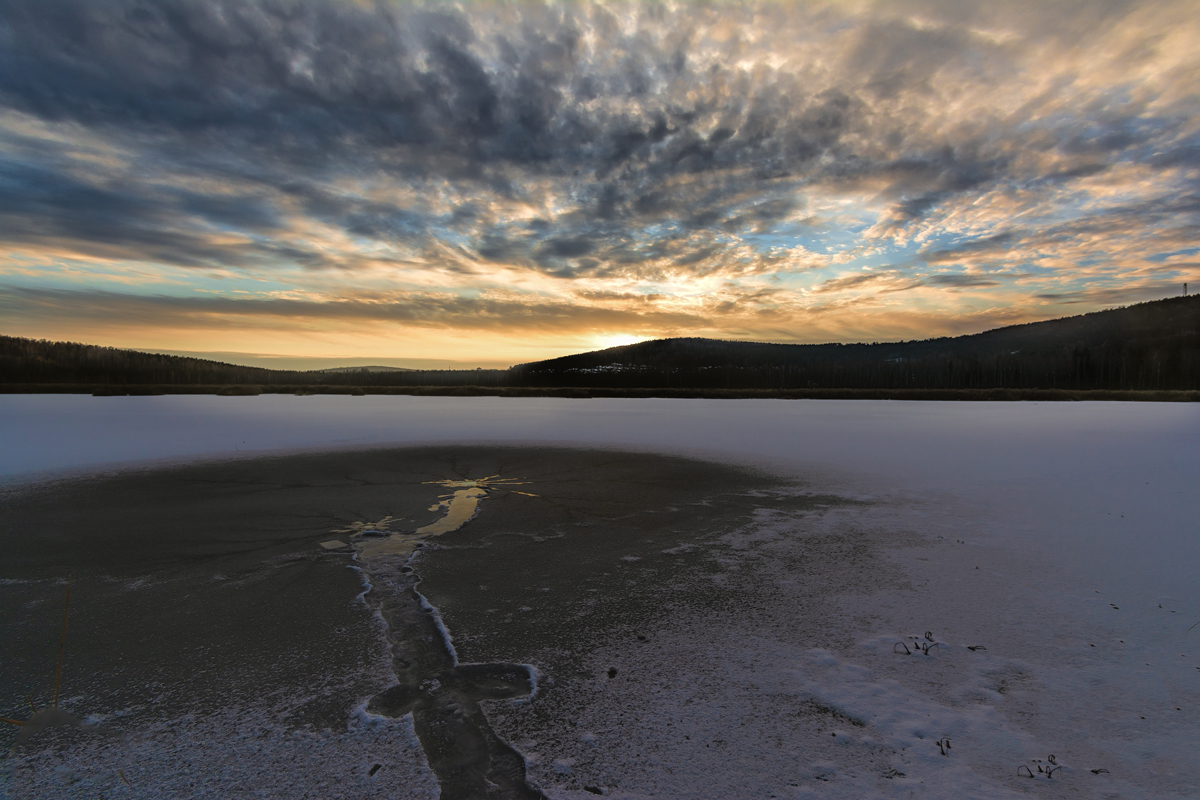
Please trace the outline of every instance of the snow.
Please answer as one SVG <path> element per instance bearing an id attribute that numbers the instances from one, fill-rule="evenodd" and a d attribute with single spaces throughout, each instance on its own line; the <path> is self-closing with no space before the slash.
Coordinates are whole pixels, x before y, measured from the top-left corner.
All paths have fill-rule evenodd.
<path id="1" fill-rule="evenodd" d="M 169 797 L 311 797 L 357 800 L 403 797 L 422 800 L 438 798 L 438 787 L 426 764 L 410 718 L 392 721 L 360 716 L 352 720 L 349 734 L 287 730 L 276 717 L 259 709 L 231 708 L 202 718 L 166 719 L 130 738 L 99 734 L 48 737 L 53 746 L 23 751 L 9 785 L 0 784 L 0 794 L 8 787 L 13 798 L 94 797 L 164 798 Z M 374 761 L 381 768 L 369 773 Z"/>
<path id="2" fill-rule="evenodd" d="M 1002 513 L 1014 546 L 1029 548 L 1079 579 L 1091 578 L 1142 595 L 1165 593 L 1200 610 L 1200 583 L 1193 574 L 1200 559 L 1200 536 L 1194 535 L 1200 515 L 1200 406 L 1192 404 L 1079 402 L 1061 403 L 733 400 L 278 396 L 237 397 L 183 396 L 97 398 L 73 395 L 2 395 L 0 407 L 0 479 L 17 480 L 42 472 L 107 466 L 140 461 L 251 454 L 277 450 L 439 442 L 568 443 L 714 456 L 771 466 L 832 468 L 875 491 L 971 497 L 983 516 Z"/>
<path id="3" fill-rule="evenodd" d="M 712 680 L 828 707 L 843 716 L 793 785 L 741 784 L 780 797 L 858 797 L 879 796 L 1002 797 L 1049 791 L 1054 796 L 1105 797 L 1195 796 L 1200 790 L 1200 627 L 1187 631 L 1200 617 L 1200 405 L 1136 403 L 964 403 L 942 402 L 281 396 L 235 397 L 183 396 L 110 398 L 0 395 L 0 480 L 15 483 L 55 473 L 284 450 L 456 442 L 575 444 L 696 455 L 814 476 L 841 493 L 883 501 L 875 523 L 880 531 L 918 531 L 929 547 L 895 552 L 895 563 L 913 577 L 914 591 L 844 599 L 844 613 L 880 621 L 840 652 L 749 638 L 733 647 L 740 657 L 714 661 Z M 588 719 L 577 752 L 543 764 L 547 782 L 582 770 L 598 752 L 627 746 L 607 739 L 601 719 Z M 844 768 L 849 754 L 895 754 L 887 781 L 870 781 Z M 694 652 L 704 633 L 681 622 L 678 641 L 664 634 L 656 644 L 668 660 Z M 646 795 L 670 793 L 683 768 L 642 775 Z M 896 642 L 923 642 L 926 629 L 940 645 L 925 656 L 896 653 Z M 700 776 L 709 750 L 678 756 Z M 778 735 L 768 719 L 744 743 Z M 613 657 L 623 679 L 638 669 Z M 933 744 L 945 735 L 952 741 L 948 756 Z M 1047 775 L 1050 754 L 1063 769 Z M 1036 777 L 1016 779 L 1021 765 Z M 937 775 L 935 786 L 915 777 Z"/>

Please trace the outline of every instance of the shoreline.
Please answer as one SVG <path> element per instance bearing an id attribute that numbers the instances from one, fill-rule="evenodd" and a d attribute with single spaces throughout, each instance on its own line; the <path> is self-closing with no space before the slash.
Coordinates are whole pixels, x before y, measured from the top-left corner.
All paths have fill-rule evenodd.
<path id="1" fill-rule="evenodd" d="M 1018 389 L 764 389 L 553 387 L 437 386 L 267 385 L 139 384 L 73 384 L 0 384 L 0 394 L 39 394 L 90 395 L 98 397 L 181 395 L 256 396 L 264 394 L 306 396 L 330 395 L 341 396 L 383 395 L 388 396 L 600 399 L 605 398 L 843 400 L 952 401 L 985 402 L 1081 402 L 1090 401 L 1200 403 L 1200 390 Z"/>

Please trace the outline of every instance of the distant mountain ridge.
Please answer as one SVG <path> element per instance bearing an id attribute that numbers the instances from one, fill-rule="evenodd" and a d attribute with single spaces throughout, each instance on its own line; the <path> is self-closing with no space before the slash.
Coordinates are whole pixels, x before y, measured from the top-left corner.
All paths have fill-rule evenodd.
<path id="1" fill-rule="evenodd" d="M 985 389 L 990 388 L 1151 389 L 1200 389 L 1200 296 L 1183 296 L 1065 318 L 1004 327 L 977 334 L 914 341 L 871 344 L 776 344 L 692 338 L 661 339 L 514 366 L 522 385 L 729 388 Z"/>
<path id="2" fill-rule="evenodd" d="M 328 374 L 378 373 L 385 372 L 408 372 L 415 371 L 409 368 L 386 366 L 373 365 L 371 366 L 360 366 L 338 367 L 311 370 L 312 372 Z"/>
<path id="3" fill-rule="evenodd" d="M 1200 390 L 1200 295 L 1166 299 L 1072 317 L 1000 328 L 972 335 L 880 344 L 777 344 L 693 338 L 662 339 L 519 365 L 507 370 L 419 370 L 374 366 L 300 371 L 247 367 L 190 357 L 155 354 L 90 345 L 0 336 L 0 386 L 35 385 L 223 386 L 252 385 L 283 387 L 405 387 L 424 386 L 543 387 L 647 390 L 662 389 L 749 390 L 976 390 L 1001 389 L 1134 390 Z"/>
<path id="4" fill-rule="evenodd" d="M 275 386 L 468 385 L 500 385 L 500 379 L 508 373 L 503 370 L 416 370 L 383 366 L 345 367 L 310 371 L 284 370 L 244 366 L 193 357 L 161 354 L 68 342 L 55 342 L 0 335 L 0 386 L 19 384 L 70 385 L 74 384 L 147 386 L 154 385 L 159 387 L 204 385 L 213 386 L 249 385 Z"/>

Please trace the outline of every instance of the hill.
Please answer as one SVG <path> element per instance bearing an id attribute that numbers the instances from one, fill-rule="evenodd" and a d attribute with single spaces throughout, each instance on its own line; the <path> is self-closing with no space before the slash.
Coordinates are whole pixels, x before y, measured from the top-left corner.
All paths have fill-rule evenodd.
<path id="1" fill-rule="evenodd" d="M 408 368 L 371 365 L 373 366 L 359 366 L 327 368 L 318 370 L 313 370 L 313 372 L 325 374 L 348 374 L 371 373 L 402 372 L 409 372 L 414 370 Z"/>
<path id="2" fill-rule="evenodd" d="M 858 390 L 891 392 L 1011 390 L 1128 391 L 1200 390 L 1200 296 L 1168 299 L 1062 319 L 1006 327 L 972 335 L 893 343 L 793 345 L 690 338 L 663 339 L 519 365 L 508 370 L 411 370 L 382 367 L 348 367 L 306 372 L 249 367 L 189 357 L 163 355 L 91 345 L 0 336 L 0 391 L 59 391 L 55 387 L 152 387 L 158 392 L 188 387 L 256 386 L 273 391 L 355 387 L 380 390 L 407 387 L 487 387 L 523 390 L 546 388 L 630 391 L 699 390 L 717 394 L 727 392 Z"/>
<path id="3" fill-rule="evenodd" d="M 1200 389 L 1200 295 L 1167 299 L 1055 320 L 1006 327 L 971 335 L 882 344 L 789 345 L 688 338 L 656 340 L 515 366 L 514 384 L 551 386 L 822 389 L 1068 389 L 1147 390 Z"/>
<path id="4" fill-rule="evenodd" d="M 378 366 L 337 368 L 314 371 L 279 370 L 244 366 L 191 357 L 147 353 L 138 351 L 68 342 L 55 342 L 0 335 L 0 387 L 19 385 L 89 385 L 156 386 L 161 390 L 173 386 L 228 386 L 233 385 L 278 386 L 364 386 L 497 385 L 508 373 L 503 370 L 415 370 Z"/>

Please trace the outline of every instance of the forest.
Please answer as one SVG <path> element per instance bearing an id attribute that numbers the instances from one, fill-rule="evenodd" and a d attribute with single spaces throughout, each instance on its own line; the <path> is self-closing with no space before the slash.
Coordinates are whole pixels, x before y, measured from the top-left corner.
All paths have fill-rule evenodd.
<path id="1" fill-rule="evenodd" d="M 242 366 L 196 358 L 147 353 L 131 350 L 75 343 L 0 336 L 0 387 L 6 384 L 71 384 L 184 386 L 188 385 L 347 386 L 506 385 L 507 370 L 439 370 L 373 371 L 369 368 L 310 371 L 279 370 Z"/>
<path id="2" fill-rule="evenodd" d="M 365 368 L 304 372 L 240 366 L 213 361 L 83 344 L 0 336 L 0 391 L 16 391 L 21 386 L 154 386 L 159 388 L 201 386 L 306 387 L 314 391 L 344 387 L 462 387 L 744 390 L 963 390 L 1026 389 L 1139 391 L 1200 390 L 1200 297 L 1188 295 L 1072 317 L 1000 328 L 972 335 L 893 343 L 796 345 L 685 338 L 662 339 L 520 365 L 504 370 L 430 370 L 374 371 Z"/>
<path id="3" fill-rule="evenodd" d="M 797 345 L 752 343 L 688 338 L 656 340 L 513 367 L 517 385 L 632 387 L 818 389 L 959 389 L 1200 390 L 1200 296 L 1186 296 L 1061 319 L 1011 326 L 971 335 L 894 343 Z"/>

